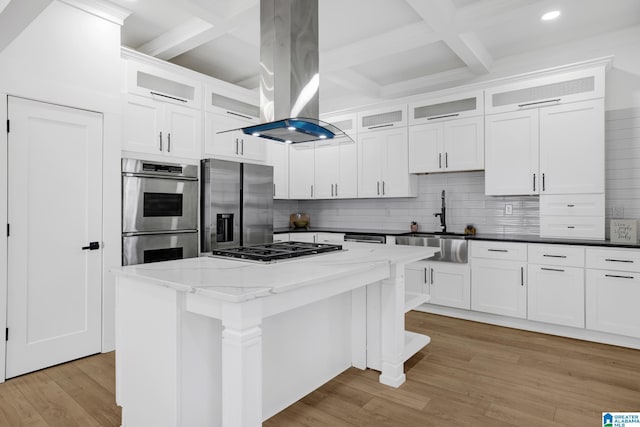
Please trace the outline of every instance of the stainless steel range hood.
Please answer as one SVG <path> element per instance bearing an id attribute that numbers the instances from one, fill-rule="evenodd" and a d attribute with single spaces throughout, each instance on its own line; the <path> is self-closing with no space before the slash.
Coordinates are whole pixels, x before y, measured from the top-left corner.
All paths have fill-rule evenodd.
<path id="1" fill-rule="evenodd" d="M 337 127 L 319 120 L 318 25 L 318 0 L 261 0 L 260 7 L 261 32 L 260 89 L 260 100 L 261 124 L 240 129 L 246 134 L 287 143 L 299 143 L 348 136 Z"/>

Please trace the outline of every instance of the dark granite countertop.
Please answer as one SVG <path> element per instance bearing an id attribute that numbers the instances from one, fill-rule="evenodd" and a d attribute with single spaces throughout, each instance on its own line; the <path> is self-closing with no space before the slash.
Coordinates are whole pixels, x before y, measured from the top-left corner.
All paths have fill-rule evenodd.
<path id="1" fill-rule="evenodd" d="M 473 236 L 467 236 L 467 240 L 474 240 L 529 243 L 593 246 L 640 249 L 640 244 L 630 244 L 614 243 L 609 240 L 562 239 L 556 238 L 545 238 L 533 235 L 499 234 L 478 234 Z M 308 229 L 300 228 L 292 229 L 282 227 L 273 229 L 275 234 L 284 233 L 311 232 L 325 232 L 359 234 L 399 236 L 401 235 L 410 234 L 410 231 L 404 230 L 382 230 L 360 229 L 340 228 L 318 227 Z M 431 233 L 421 231 L 420 233 L 427 234 Z"/>

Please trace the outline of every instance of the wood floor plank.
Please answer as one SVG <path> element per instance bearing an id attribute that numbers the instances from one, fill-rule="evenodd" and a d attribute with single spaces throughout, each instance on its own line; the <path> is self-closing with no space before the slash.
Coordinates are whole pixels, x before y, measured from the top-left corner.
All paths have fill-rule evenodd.
<path id="1" fill-rule="evenodd" d="M 406 382 L 397 389 L 379 384 L 379 371 L 351 368 L 265 422 L 264 426 L 364 426 L 492 426 L 574 426 L 601 425 L 601 411 L 638 411 L 640 407 L 640 351 L 529 332 L 417 312 L 409 312 L 406 317 L 407 329 L 432 336 L 432 342 L 405 363 Z M 115 404 L 115 371 L 114 352 L 82 359 L 10 380 L 0 385 L 0 426 L 119 426 L 120 410 Z"/>
<path id="2" fill-rule="evenodd" d="M 85 427 L 100 426 L 100 424 L 94 419 L 72 398 L 57 384 L 46 375 L 45 371 L 40 371 L 12 379 L 25 398 L 38 412 L 43 419 L 52 427 Z"/>
<path id="3" fill-rule="evenodd" d="M 48 425 L 38 412 L 36 408 L 27 401 L 25 397 L 17 387 L 16 382 L 10 381 L 0 384 L 0 426 L 22 426 L 43 427 Z"/>
<path id="4" fill-rule="evenodd" d="M 81 369 L 79 369 L 69 364 L 62 364 L 46 370 L 46 375 L 50 378 L 72 398 L 93 418 L 102 426 L 119 427 L 121 419 L 121 413 L 120 409 L 112 404 L 105 405 L 104 402 L 108 402 L 113 396 L 113 393 L 103 387 Z M 79 367 L 84 364 L 79 362 L 77 366 Z"/>

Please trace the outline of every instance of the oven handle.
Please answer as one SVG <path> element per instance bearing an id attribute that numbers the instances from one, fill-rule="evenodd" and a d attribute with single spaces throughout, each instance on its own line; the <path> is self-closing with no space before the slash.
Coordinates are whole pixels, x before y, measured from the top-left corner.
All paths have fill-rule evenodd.
<path id="1" fill-rule="evenodd" d="M 188 230 L 176 230 L 156 231 L 152 231 L 144 232 L 146 231 L 127 232 L 123 232 L 122 235 L 124 237 L 141 236 L 146 235 L 151 235 L 174 234 L 178 234 L 197 233 L 197 230 L 193 229 Z"/>
<path id="2" fill-rule="evenodd" d="M 196 177 L 174 176 L 168 175 L 141 174 L 139 173 L 122 173 L 122 177 L 126 177 L 152 178 L 161 179 L 166 179 L 184 181 L 196 181 L 199 179 Z"/>

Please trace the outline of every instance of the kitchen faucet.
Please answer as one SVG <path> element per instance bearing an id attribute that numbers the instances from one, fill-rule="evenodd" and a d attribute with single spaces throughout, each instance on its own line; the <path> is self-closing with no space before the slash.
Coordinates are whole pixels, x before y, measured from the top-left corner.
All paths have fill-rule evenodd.
<path id="1" fill-rule="evenodd" d="M 442 232 L 446 234 L 446 216 L 445 195 L 445 190 L 442 190 L 441 197 L 441 212 L 437 213 L 433 213 L 435 217 L 440 217 L 440 225 L 442 228 Z"/>

